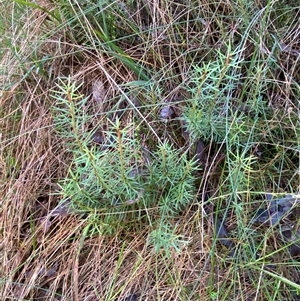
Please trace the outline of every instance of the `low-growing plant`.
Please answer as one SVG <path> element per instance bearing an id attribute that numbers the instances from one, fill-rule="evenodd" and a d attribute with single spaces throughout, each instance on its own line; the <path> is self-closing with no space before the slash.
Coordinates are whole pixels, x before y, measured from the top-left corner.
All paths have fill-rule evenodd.
<path id="1" fill-rule="evenodd" d="M 0 259 L 2 265 L 0 287 L 3 298 L 46 300 L 109 300 L 142 298 L 160 300 L 243 300 L 250 299 L 275 300 L 293 299 L 299 276 L 297 260 L 293 258 L 300 248 L 289 251 L 297 242 L 286 243 L 280 234 L 287 227 L 297 234 L 297 205 L 278 227 L 271 224 L 257 224 L 257 212 L 264 212 L 271 202 L 264 196 L 267 192 L 274 196 L 296 193 L 299 188 L 299 5 L 290 1 L 170 1 L 118 0 L 44 1 L 4 0 L 0 22 L 3 44 L 0 54 L 2 63 L 1 80 L 0 156 L 1 192 L 0 233 L 4 254 Z M 88 96 L 98 80 L 106 90 L 97 100 Z M 196 149 L 198 162 L 191 159 Z M 54 90 L 52 82 L 61 78 Z M 149 252 L 149 244 L 157 252 Z"/>
<path id="2" fill-rule="evenodd" d="M 163 247 L 168 251 L 171 246 L 178 250 L 177 235 L 171 225 L 174 217 L 192 203 L 196 194 L 195 183 L 198 166 L 196 161 L 188 158 L 187 153 L 176 149 L 166 142 L 157 145 L 156 149 L 148 150 L 146 143 L 138 135 L 139 127 L 134 123 L 123 124 L 120 118 L 113 120 L 108 119 L 108 125 L 106 130 L 102 132 L 104 140 L 102 145 L 94 145 L 92 139 L 93 131 L 87 132 L 87 125 L 92 117 L 85 113 L 84 107 L 87 106 L 88 97 L 83 97 L 79 92 L 79 87 L 68 78 L 59 82 L 53 96 L 56 100 L 56 105 L 53 109 L 56 131 L 68 144 L 69 151 L 74 155 L 67 177 L 60 182 L 62 199 L 70 199 L 73 209 L 78 212 L 96 215 L 99 221 L 97 227 L 101 233 L 115 233 L 119 228 L 130 224 L 134 227 L 141 223 L 151 226 L 153 230 L 149 239 L 155 246 L 155 250 Z"/>

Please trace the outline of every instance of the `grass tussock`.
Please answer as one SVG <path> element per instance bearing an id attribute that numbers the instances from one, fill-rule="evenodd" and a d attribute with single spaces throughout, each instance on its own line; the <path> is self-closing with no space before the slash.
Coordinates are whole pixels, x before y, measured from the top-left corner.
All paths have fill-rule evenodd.
<path id="1" fill-rule="evenodd" d="M 0 17 L 1 38 L 0 143 L 0 290 L 1 300 L 208 300 L 297 300 L 300 286 L 299 267 L 299 144 L 300 50 L 299 5 L 294 1 L 147 1 L 31 1 L 3 1 Z M 257 214 L 271 207 L 270 196 L 279 199 L 293 194 L 294 204 L 277 223 L 258 223 Z M 287 239 L 286 231 L 292 232 Z"/>

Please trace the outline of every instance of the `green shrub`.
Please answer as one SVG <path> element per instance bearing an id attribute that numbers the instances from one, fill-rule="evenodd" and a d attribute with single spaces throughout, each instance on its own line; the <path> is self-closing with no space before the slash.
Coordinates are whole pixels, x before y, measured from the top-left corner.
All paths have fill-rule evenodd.
<path id="1" fill-rule="evenodd" d="M 174 229 L 171 230 L 171 222 L 174 217 L 192 203 L 196 194 L 195 185 L 195 173 L 198 169 L 197 164 L 194 160 L 188 160 L 187 153 L 175 149 L 168 142 L 160 144 L 152 151 L 147 150 L 138 136 L 138 127 L 133 123 L 122 124 L 121 120 L 117 118 L 113 121 L 108 119 L 108 128 L 102 133 L 105 137 L 103 145 L 93 145 L 92 133 L 82 131 L 93 117 L 84 114 L 84 108 L 87 104 L 88 99 L 78 94 L 78 87 L 69 78 L 65 83 L 62 79 L 53 95 L 57 101 L 57 105 L 54 109 L 56 131 L 68 144 L 69 151 L 73 153 L 73 159 L 69 169 L 69 175 L 60 183 L 63 199 L 70 199 L 74 211 L 95 215 L 99 218 L 97 228 L 103 233 L 113 233 L 119 229 L 118 225 L 126 226 L 131 223 L 136 227 L 140 223 L 145 223 L 153 227 L 150 241 L 154 243 L 157 250 L 162 246 L 168 250 L 170 246 L 176 246 Z"/>

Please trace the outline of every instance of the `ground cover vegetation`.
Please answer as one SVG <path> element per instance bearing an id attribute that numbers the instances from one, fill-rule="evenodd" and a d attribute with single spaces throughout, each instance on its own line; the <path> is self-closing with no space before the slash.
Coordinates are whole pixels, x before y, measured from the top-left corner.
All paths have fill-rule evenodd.
<path id="1" fill-rule="evenodd" d="M 299 1 L 201 1 L 131 0 L 127 1 L 55 0 L 4 0 L 1 4 L 1 14 L 0 179 L 0 290 L 1 300 L 233 300 L 300 300 L 299 241 L 299 170 L 300 28 Z"/>

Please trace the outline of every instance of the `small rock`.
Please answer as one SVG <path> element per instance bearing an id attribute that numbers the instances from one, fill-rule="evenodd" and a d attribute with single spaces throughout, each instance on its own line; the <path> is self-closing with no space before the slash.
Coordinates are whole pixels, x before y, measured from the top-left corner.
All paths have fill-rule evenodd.
<path id="1" fill-rule="evenodd" d="M 96 144 L 103 144 L 104 142 L 104 138 L 101 132 L 100 131 L 96 131 L 92 136 L 92 142 Z"/>
<path id="2" fill-rule="evenodd" d="M 175 113 L 171 106 L 167 105 L 168 106 L 163 107 L 160 112 L 159 115 L 160 118 L 164 120 L 170 119 L 175 117 Z"/>
<path id="3" fill-rule="evenodd" d="M 289 252 L 292 257 L 298 257 L 300 254 L 300 246 L 296 244 L 294 244 L 289 247 Z"/>

